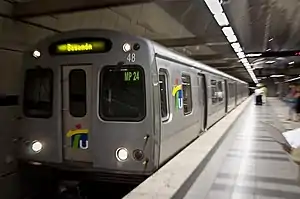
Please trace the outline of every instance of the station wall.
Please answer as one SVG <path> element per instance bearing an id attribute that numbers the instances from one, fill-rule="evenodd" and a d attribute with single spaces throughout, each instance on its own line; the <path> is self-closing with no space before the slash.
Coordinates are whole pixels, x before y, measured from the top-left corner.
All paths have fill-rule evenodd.
<path id="1" fill-rule="evenodd" d="M 0 198 L 7 199 L 15 199 L 19 198 L 19 178 L 17 170 L 17 163 L 14 156 L 15 143 L 12 141 L 17 137 L 14 123 L 15 119 L 19 114 L 18 98 L 20 93 L 20 86 L 23 82 L 20 82 L 20 74 L 23 51 L 30 45 L 46 35 L 53 34 L 52 31 L 38 27 L 19 21 L 14 21 L 10 16 L 13 5 L 7 1 L 0 0 L 0 144 L 1 148 L 0 153 Z"/>

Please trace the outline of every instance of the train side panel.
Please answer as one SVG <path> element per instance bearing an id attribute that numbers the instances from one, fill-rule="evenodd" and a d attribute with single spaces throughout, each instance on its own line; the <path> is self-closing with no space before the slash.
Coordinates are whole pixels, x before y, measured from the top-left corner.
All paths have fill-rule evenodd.
<path id="1" fill-rule="evenodd" d="M 168 90 L 167 92 L 169 112 L 166 117 L 162 117 L 161 130 L 160 162 L 163 163 L 175 154 L 181 149 L 198 136 L 201 126 L 200 110 L 199 97 L 199 87 L 196 74 L 197 74 L 196 70 L 176 62 L 175 62 L 158 57 L 156 59 L 159 70 L 167 77 Z"/>
<path id="2" fill-rule="evenodd" d="M 208 129 L 210 127 L 219 120 L 225 115 L 225 83 L 223 78 L 212 74 L 208 74 L 206 77 L 207 83 L 207 87 L 208 99 L 207 104 L 208 108 L 207 115 L 208 113 L 207 120 L 207 125 Z"/>

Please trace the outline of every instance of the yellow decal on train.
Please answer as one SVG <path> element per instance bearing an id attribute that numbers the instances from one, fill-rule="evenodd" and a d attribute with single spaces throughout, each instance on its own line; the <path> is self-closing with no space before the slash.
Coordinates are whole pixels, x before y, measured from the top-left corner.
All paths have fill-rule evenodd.
<path id="1" fill-rule="evenodd" d="M 71 147 L 77 149 L 88 149 L 88 134 L 89 130 L 87 129 L 78 129 L 74 130 L 69 130 L 66 136 L 71 139 Z"/>
<path id="2" fill-rule="evenodd" d="M 175 97 L 175 106 L 177 110 L 182 109 L 183 105 L 183 93 L 182 86 L 183 85 L 179 84 L 179 80 L 177 77 L 175 80 L 175 84 L 172 91 L 172 96 Z"/>
<path id="3" fill-rule="evenodd" d="M 178 86 L 174 86 L 172 93 L 172 96 L 175 96 L 178 91 L 182 89 L 182 85 L 176 85 Z"/>

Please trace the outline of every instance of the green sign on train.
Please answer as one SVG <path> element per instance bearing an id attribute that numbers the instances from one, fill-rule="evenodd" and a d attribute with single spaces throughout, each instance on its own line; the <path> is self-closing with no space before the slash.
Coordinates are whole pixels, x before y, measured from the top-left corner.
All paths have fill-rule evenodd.
<path id="1" fill-rule="evenodd" d="M 124 81 L 131 82 L 135 81 L 139 81 L 140 80 L 139 71 L 128 71 L 124 72 Z"/>

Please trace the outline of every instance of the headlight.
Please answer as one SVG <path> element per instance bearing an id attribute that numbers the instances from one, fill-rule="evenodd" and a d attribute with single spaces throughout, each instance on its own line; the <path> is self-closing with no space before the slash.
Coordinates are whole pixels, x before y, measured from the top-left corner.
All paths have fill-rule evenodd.
<path id="1" fill-rule="evenodd" d="M 118 148 L 116 151 L 116 158 L 120 161 L 125 161 L 128 157 L 128 150 L 125 148 Z"/>
<path id="2" fill-rule="evenodd" d="M 37 141 L 33 141 L 31 147 L 31 148 L 34 152 L 38 153 L 42 150 L 43 146 L 41 142 Z"/>
<path id="3" fill-rule="evenodd" d="M 128 43 L 124 43 L 123 46 L 123 51 L 125 52 L 129 52 L 131 49 L 131 45 Z"/>
<path id="4" fill-rule="evenodd" d="M 33 52 L 33 57 L 38 58 L 42 55 L 41 54 L 40 51 L 36 50 Z"/>

